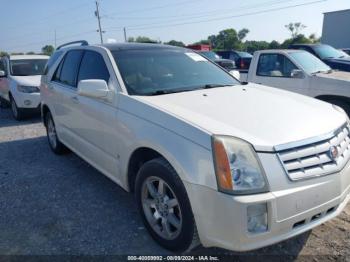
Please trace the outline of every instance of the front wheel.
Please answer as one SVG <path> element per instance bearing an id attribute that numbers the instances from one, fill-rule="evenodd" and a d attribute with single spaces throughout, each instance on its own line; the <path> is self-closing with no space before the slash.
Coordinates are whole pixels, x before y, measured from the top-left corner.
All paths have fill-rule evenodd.
<path id="1" fill-rule="evenodd" d="M 173 251 L 183 251 L 191 249 L 199 244 L 194 218 L 188 197 L 184 185 L 175 171 L 165 159 L 158 158 L 147 162 L 142 166 L 137 176 L 135 188 L 136 200 L 144 223 L 151 236 L 162 246 Z"/>
<path id="2" fill-rule="evenodd" d="M 10 99 L 11 109 L 13 117 L 18 121 L 23 119 L 24 118 L 24 114 L 23 109 L 17 107 L 17 105 L 13 97 L 11 95 Z"/>

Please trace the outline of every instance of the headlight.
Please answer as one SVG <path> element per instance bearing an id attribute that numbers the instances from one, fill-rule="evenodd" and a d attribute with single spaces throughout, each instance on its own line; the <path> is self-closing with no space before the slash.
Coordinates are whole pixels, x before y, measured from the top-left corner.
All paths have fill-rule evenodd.
<path id="1" fill-rule="evenodd" d="M 214 162 L 217 180 L 220 191 L 233 194 L 258 193 L 267 191 L 268 187 L 263 169 L 260 164 L 256 154 L 252 146 L 245 141 L 235 138 L 224 136 L 214 136 L 212 142 Z"/>
<path id="2" fill-rule="evenodd" d="M 344 109 L 339 106 L 332 104 L 333 108 L 338 111 L 344 114 L 346 118 L 348 123 L 350 123 L 349 115 L 346 113 Z"/>
<path id="3" fill-rule="evenodd" d="M 34 86 L 27 86 L 19 85 L 18 84 L 17 89 L 19 92 L 28 93 L 36 93 L 40 92 L 40 89 L 38 87 Z"/>

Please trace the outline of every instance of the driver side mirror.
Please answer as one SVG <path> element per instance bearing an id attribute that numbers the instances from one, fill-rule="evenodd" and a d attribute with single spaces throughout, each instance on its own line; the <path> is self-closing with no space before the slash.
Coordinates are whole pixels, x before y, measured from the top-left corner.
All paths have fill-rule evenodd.
<path id="1" fill-rule="evenodd" d="M 304 78 L 304 72 L 301 70 L 297 69 L 293 69 L 291 72 L 291 78 L 300 79 Z"/>
<path id="2" fill-rule="evenodd" d="M 103 99 L 107 99 L 108 97 L 109 91 L 107 83 L 105 80 L 96 79 L 93 79 L 89 80 L 81 80 L 78 84 L 78 93 L 79 95 L 88 97 L 92 98 Z"/>
<path id="3" fill-rule="evenodd" d="M 5 71 L 0 70 L 0 78 L 6 77 L 6 75 Z"/>

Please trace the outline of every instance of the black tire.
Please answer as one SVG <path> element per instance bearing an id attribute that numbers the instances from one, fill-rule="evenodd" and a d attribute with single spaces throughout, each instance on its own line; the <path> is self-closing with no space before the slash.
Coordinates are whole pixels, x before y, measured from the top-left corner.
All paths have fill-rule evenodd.
<path id="1" fill-rule="evenodd" d="M 4 99 L 5 98 L 0 97 L 0 108 L 8 108 L 9 106 L 9 102 Z"/>
<path id="2" fill-rule="evenodd" d="M 340 107 L 346 112 L 349 117 L 350 117 L 350 103 L 348 103 L 342 100 L 331 100 L 327 101 L 327 102 L 331 103 Z"/>
<path id="3" fill-rule="evenodd" d="M 14 118 L 18 121 L 22 120 L 26 117 L 25 116 L 24 110 L 18 107 L 13 97 L 11 95 L 10 97 L 10 101 L 11 111 Z"/>
<path id="4" fill-rule="evenodd" d="M 47 135 L 49 145 L 51 149 L 55 154 L 60 155 L 64 154 L 70 151 L 68 149 L 64 144 L 63 145 L 60 141 L 58 137 L 56 132 L 56 128 L 51 114 L 50 112 L 47 112 L 45 116 L 45 124 Z M 53 130 L 51 129 L 52 127 L 53 129 Z M 53 131 L 54 133 L 54 134 L 52 133 Z"/>
<path id="5" fill-rule="evenodd" d="M 138 208 L 145 226 L 154 240 L 159 244 L 167 249 L 179 252 L 188 251 L 199 245 L 199 240 L 194 218 L 186 190 L 181 180 L 176 172 L 166 160 L 162 158 L 158 158 L 146 162 L 140 169 L 137 175 L 135 186 L 135 192 Z M 169 240 L 162 237 L 152 228 L 146 217 L 142 202 L 143 187 L 146 180 L 150 178 L 159 178 L 166 182 L 166 183 L 175 195 L 178 201 L 178 205 L 181 209 L 182 218 L 181 229 L 176 237 L 176 238 Z"/>

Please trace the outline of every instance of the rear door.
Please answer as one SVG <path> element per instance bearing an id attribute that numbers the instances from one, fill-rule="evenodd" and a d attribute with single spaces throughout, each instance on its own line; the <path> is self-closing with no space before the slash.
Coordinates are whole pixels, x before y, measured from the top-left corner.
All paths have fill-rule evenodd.
<path id="1" fill-rule="evenodd" d="M 76 120 L 78 115 L 76 104 L 78 103 L 77 94 L 77 77 L 80 64 L 83 54 L 83 50 L 72 50 L 67 52 L 54 74 L 49 88 L 52 90 L 52 94 L 54 97 L 54 119 L 59 137 L 64 143 L 74 147 L 75 148 L 79 146 L 72 130 L 76 130 L 77 124 Z"/>
<path id="2" fill-rule="evenodd" d="M 252 82 L 265 85 L 282 89 L 306 95 L 308 91 L 306 83 L 305 78 L 298 79 L 291 76 L 292 70 L 298 70 L 298 67 L 287 57 L 283 54 L 273 53 L 265 53 L 259 55 L 256 71 L 253 78 Z"/>

